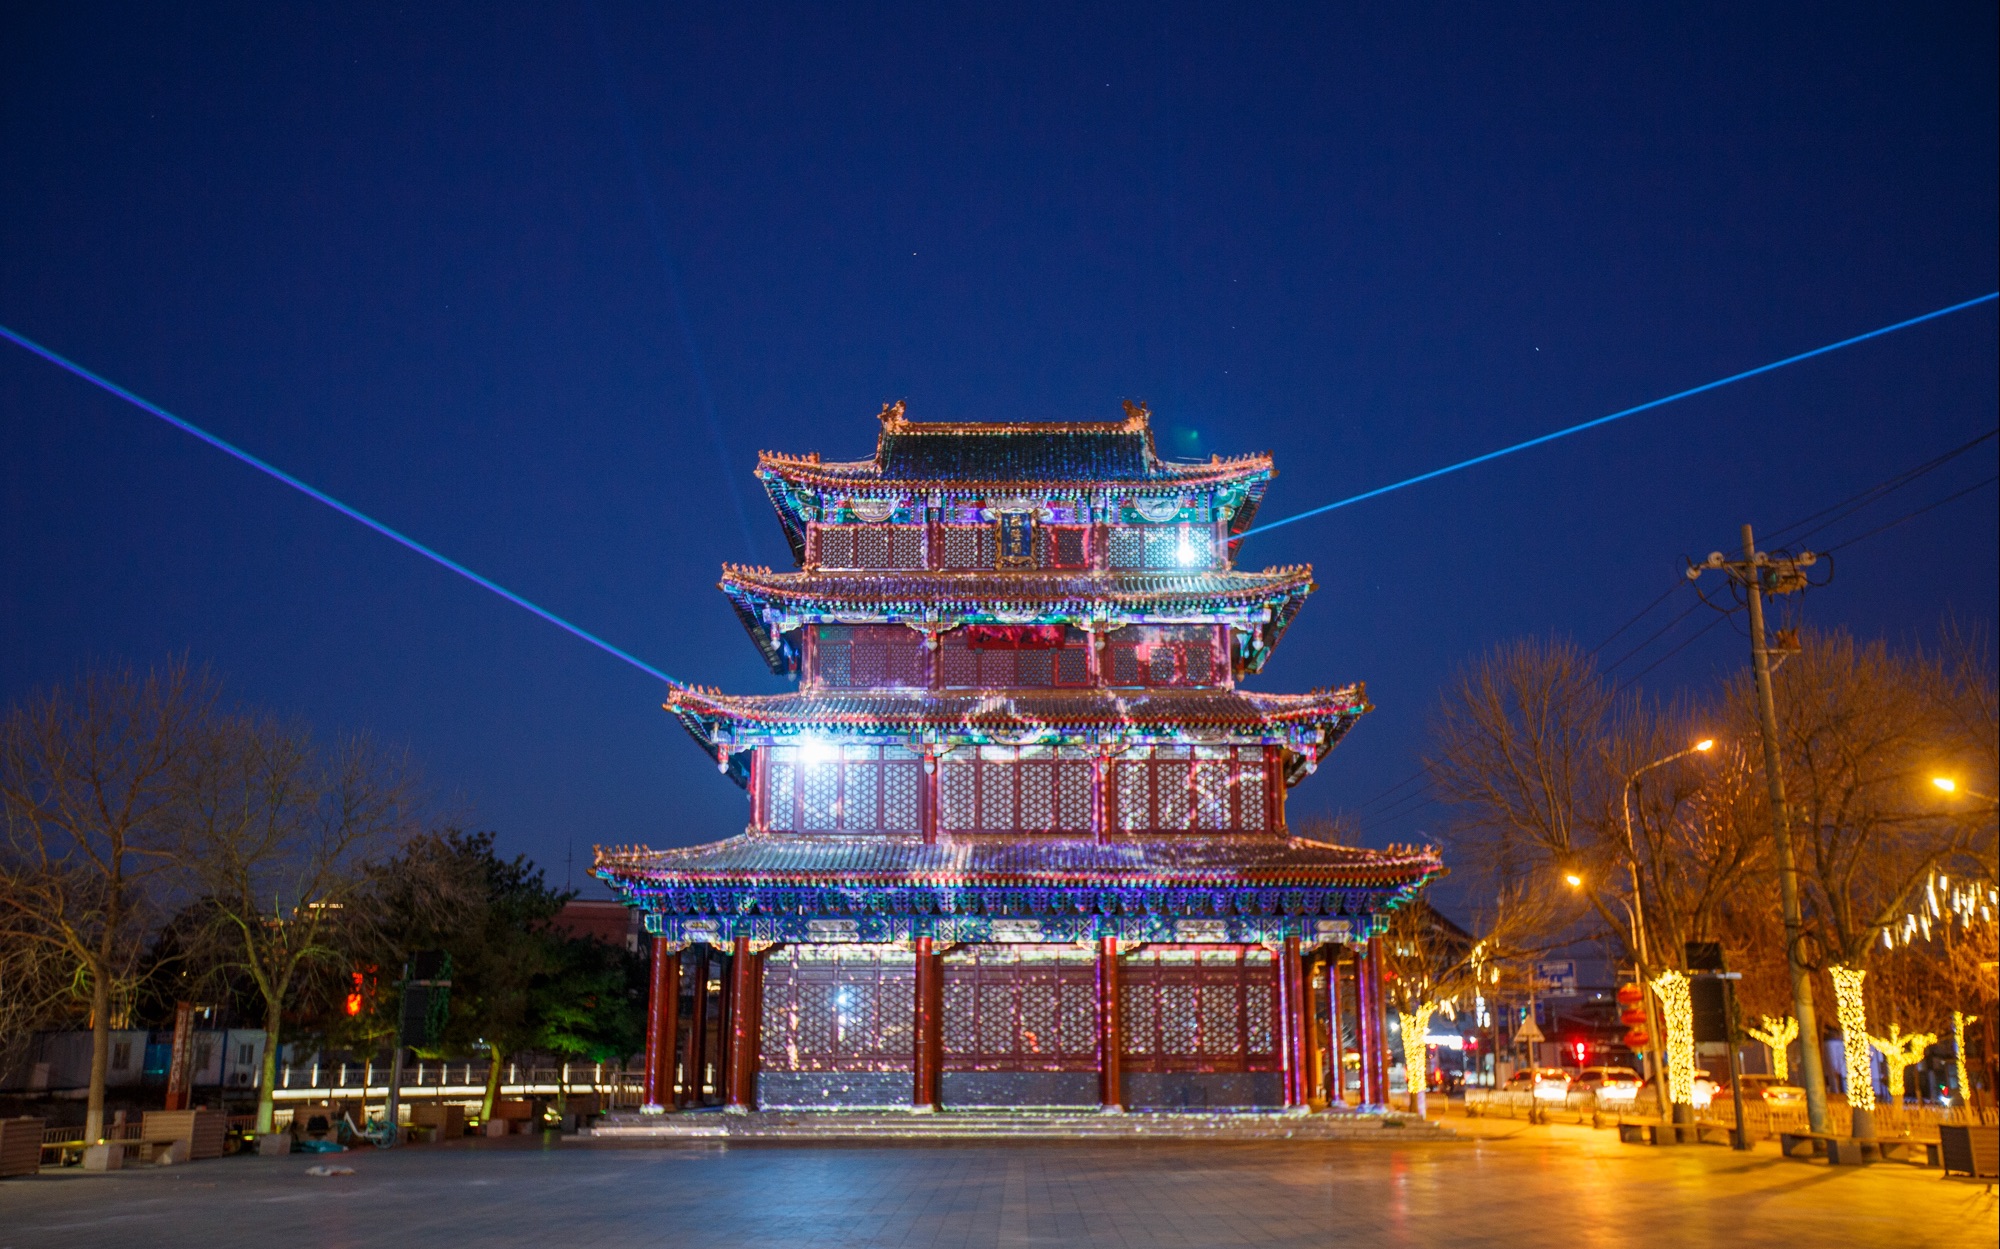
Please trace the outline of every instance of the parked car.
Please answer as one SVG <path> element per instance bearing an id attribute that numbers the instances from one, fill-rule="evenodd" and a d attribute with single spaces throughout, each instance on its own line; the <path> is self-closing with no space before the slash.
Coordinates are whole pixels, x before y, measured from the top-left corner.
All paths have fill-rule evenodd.
<path id="1" fill-rule="evenodd" d="M 1600 1106 L 1629 1106 L 1633 1104 L 1644 1081 L 1638 1072 L 1631 1068 L 1619 1066 L 1597 1066 L 1583 1069 L 1571 1087 L 1592 1092 Z"/>
<path id="2" fill-rule="evenodd" d="M 1511 1076 L 1503 1087 L 1504 1092 L 1532 1092 L 1536 1100 L 1561 1102 L 1566 1099 L 1572 1079 L 1572 1073 L 1560 1068 L 1541 1067 L 1521 1069 Z"/>
<path id="3" fill-rule="evenodd" d="M 1746 1074 L 1739 1078 L 1749 1105 L 1760 1101 L 1769 1108 L 1789 1108 L 1803 1104 L 1804 1092 L 1802 1088 L 1780 1081 L 1774 1075 Z M 1735 1095 L 1729 1083 L 1725 1081 L 1715 1088 L 1713 1096 L 1715 1100 L 1727 1100 Z"/>

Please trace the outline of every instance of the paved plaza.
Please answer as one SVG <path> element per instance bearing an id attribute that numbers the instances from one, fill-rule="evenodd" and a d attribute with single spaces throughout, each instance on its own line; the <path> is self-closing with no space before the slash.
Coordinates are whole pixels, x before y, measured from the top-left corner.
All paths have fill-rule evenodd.
<path id="1" fill-rule="evenodd" d="M 65 1174 L 0 1182 L 0 1249 L 120 1245 L 342 1249 L 370 1246 L 945 1246 L 1513 1246 L 1993 1246 L 1996 1200 L 1982 1188 L 1901 1164 L 1839 1170 L 1780 1159 L 1768 1144 L 1745 1156 L 1714 1147 L 1663 1149 L 1618 1145 L 1608 1132 L 1454 1120 L 1466 1139 L 1444 1143 L 740 1145 L 625 1146 L 581 1143 L 483 1142 L 274 1160 L 247 1157 L 105 1175 Z M 351 1165 L 353 1176 L 308 1177 L 310 1165 Z"/>

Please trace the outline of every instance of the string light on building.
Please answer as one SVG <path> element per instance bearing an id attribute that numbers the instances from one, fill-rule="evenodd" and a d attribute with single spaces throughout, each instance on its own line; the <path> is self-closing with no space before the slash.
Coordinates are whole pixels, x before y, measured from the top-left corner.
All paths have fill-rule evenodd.
<path id="1" fill-rule="evenodd" d="M 1789 1078 L 1789 1044 L 1798 1037 L 1798 1025 L 1795 1017 L 1789 1016 L 1779 1017 L 1761 1016 L 1762 1027 L 1745 1029 L 1747 1035 L 1766 1045 L 1770 1052 L 1774 1078 L 1782 1084 Z"/>
<path id="2" fill-rule="evenodd" d="M 1669 970 L 1650 982 L 1660 1001 L 1665 1029 L 1669 1097 L 1676 1104 L 1692 1106 L 1694 1100 L 1695 1064 L 1692 1000 L 1689 979 L 1679 971 Z"/>
<path id="3" fill-rule="evenodd" d="M 1873 1111 L 1875 1104 L 1871 1065 L 1869 1060 L 1870 1042 L 1867 1030 L 1863 984 L 1866 970 L 1836 966 L 1828 969 L 1834 989 L 1848 1072 L 1847 1097 L 1850 1110 Z"/>

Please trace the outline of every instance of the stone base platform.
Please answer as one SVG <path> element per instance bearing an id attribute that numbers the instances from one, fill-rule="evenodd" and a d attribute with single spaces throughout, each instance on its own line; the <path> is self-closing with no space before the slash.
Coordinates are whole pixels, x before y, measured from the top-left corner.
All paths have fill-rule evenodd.
<path id="1" fill-rule="evenodd" d="M 998 1139 L 1030 1140 L 1297 1141 L 1437 1142 L 1461 1139 L 1440 1124 L 1392 1115 L 1347 1112 L 1295 1113 L 1206 1113 L 1129 1112 L 1120 1114 L 1045 1112 L 760 1112 L 743 1114 L 703 1111 L 656 1115 L 618 1114 L 604 1116 L 579 1136 L 595 1141 L 699 1141 L 956 1140 L 989 1142 Z"/>

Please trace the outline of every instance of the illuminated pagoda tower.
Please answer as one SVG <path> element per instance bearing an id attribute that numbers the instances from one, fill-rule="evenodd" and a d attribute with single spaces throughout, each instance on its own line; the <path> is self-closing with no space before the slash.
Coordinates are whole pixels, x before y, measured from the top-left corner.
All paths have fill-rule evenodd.
<path id="1" fill-rule="evenodd" d="M 1269 455 L 1180 463 L 1158 456 L 1145 408 L 1106 423 L 913 423 L 898 403 L 883 410 L 874 456 L 853 462 L 763 453 L 758 470 L 799 564 L 797 572 L 727 566 L 720 585 L 774 672 L 797 676 L 797 692 L 749 697 L 677 687 L 666 706 L 750 799 L 744 833 L 688 849 L 601 848 L 595 872 L 642 912 L 655 947 L 646 1101 L 664 1108 L 721 1101 L 732 1108 L 1274 1108 L 1387 1101 L 1378 960 L 1367 944 L 1385 914 L 1441 868 L 1430 850 L 1369 851 L 1290 836 L 1284 799 L 1369 708 L 1359 684 L 1293 695 L 1245 691 L 1314 587 L 1307 567 L 1237 571 L 1234 554 L 1274 473 Z"/>

